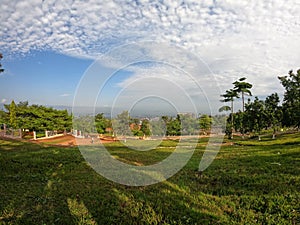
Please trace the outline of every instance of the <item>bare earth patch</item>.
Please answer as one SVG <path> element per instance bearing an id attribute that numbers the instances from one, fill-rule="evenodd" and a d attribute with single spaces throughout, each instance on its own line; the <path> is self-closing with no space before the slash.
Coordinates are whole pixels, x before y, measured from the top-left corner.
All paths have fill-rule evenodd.
<path id="1" fill-rule="evenodd" d="M 88 145 L 93 145 L 103 143 L 109 143 L 114 141 L 113 139 L 109 139 L 91 138 L 76 138 L 73 136 L 68 134 L 68 135 L 44 139 L 40 139 L 33 141 L 39 143 L 43 143 L 51 145 L 69 146 Z"/>

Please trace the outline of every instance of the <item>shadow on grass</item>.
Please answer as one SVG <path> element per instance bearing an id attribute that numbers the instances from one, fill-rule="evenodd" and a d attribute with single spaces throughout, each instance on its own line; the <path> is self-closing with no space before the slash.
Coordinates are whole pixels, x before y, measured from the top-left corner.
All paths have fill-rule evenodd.
<path id="1" fill-rule="evenodd" d="M 86 164 L 77 148 L 44 147 L 36 144 L 0 140 L 0 167 L 1 173 L 0 178 L 0 223 L 27 224 L 165 224 L 193 224 L 197 221 L 201 221 L 205 224 L 215 224 L 219 219 L 214 213 L 210 213 L 207 206 L 193 199 L 192 195 L 173 188 L 177 186 L 167 181 L 163 183 L 146 187 L 129 187 L 111 182 L 97 174 Z"/>
<path id="2" fill-rule="evenodd" d="M 246 147 L 236 146 L 224 148 L 210 167 L 201 174 L 196 172 L 204 149 L 198 149 L 186 167 L 167 181 L 146 187 L 130 187 L 114 183 L 95 173 L 87 164 L 76 147 L 69 148 L 45 147 L 34 144 L 0 140 L 0 223 L 27 224 L 220 224 L 245 223 L 276 224 L 276 221 L 283 224 L 295 224 L 300 223 L 299 191 L 300 183 L 299 147 L 291 145 L 288 149 L 257 147 Z M 127 152 L 116 146 L 111 146 L 111 150 L 125 158 Z M 154 157 L 150 160 L 156 161 L 155 151 L 146 157 Z"/>

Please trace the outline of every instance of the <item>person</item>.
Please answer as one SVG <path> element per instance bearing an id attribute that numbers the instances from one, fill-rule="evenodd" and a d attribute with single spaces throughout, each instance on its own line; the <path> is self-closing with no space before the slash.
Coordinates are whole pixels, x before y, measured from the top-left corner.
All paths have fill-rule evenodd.
<path id="1" fill-rule="evenodd" d="M 92 145 L 94 142 L 94 138 L 92 136 L 91 141 Z"/>

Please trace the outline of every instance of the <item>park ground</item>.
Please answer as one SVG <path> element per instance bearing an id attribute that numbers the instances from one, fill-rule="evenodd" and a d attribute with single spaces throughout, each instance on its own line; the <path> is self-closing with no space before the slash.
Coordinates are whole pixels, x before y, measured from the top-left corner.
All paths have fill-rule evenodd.
<path id="1" fill-rule="evenodd" d="M 277 140 L 272 140 L 271 136 L 265 136 L 262 141 L 237 137 L 232 141 L 224 139 L 224 144 L 213 163 L 202 173 L 198 173 L 198 167 L 208 139 L 202 138 L 198 140 L 196 150 L 187 165 L 179 172 L 172 177 L 163 182 L 148 186 L 140 187 L 131 187 L 115 183 L 96 173 L 83 158 L 77 146 L 70 145 L 70 140 L 53 139 L 51 143 L 34 143 L 0 138 L 0 224 L 300 224 L 300 133 L 278 135 Z M 161 161 L 170 155 L 178 143 L 178 140 L 163 140 L 158 148 L 148 151 L 136 151 L 128 149 L 119 142 L 104 143 L 106 147 L 113 156 L 124 162 L 136 165 L 150 165 Z"/>

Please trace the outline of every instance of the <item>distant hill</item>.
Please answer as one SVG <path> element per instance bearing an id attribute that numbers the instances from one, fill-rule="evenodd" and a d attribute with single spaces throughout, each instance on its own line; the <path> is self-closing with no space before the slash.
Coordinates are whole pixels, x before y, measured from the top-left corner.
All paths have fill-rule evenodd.
<path id="1" fill-rule="evenodd" d="M 93 108 L 95 107 L 77 107 L 76 110 L 75 116 L 86 115 L 90 115 L 99 113 L 103 113 L 105 117 L 110 118 L 113 116 L 115 116 L 120 113 L 125 109 L 118 108 L 114 108 L 113 113 L 113 115 L 111 115 L 112 111 L 111 107 L 96 107 L 96 109 Z M 154 108 L 149 108 L 147 109 L 139 109 L 132 111 L 130 116 L 143 118 L 144 117 L 152 118 L 158 116 L 166 115 L 171 116 L 176 116 L 176 113 L 174 112 L 156 109 Z M 45 105 L 46 107 L 50 107 L 59 110 L 64 110 L 66 109 L 70 114 L 73 110 L 73 106 L 59 105 Z M 4 110 L 4 103 L 0 103 L 0 110 Z"/>

